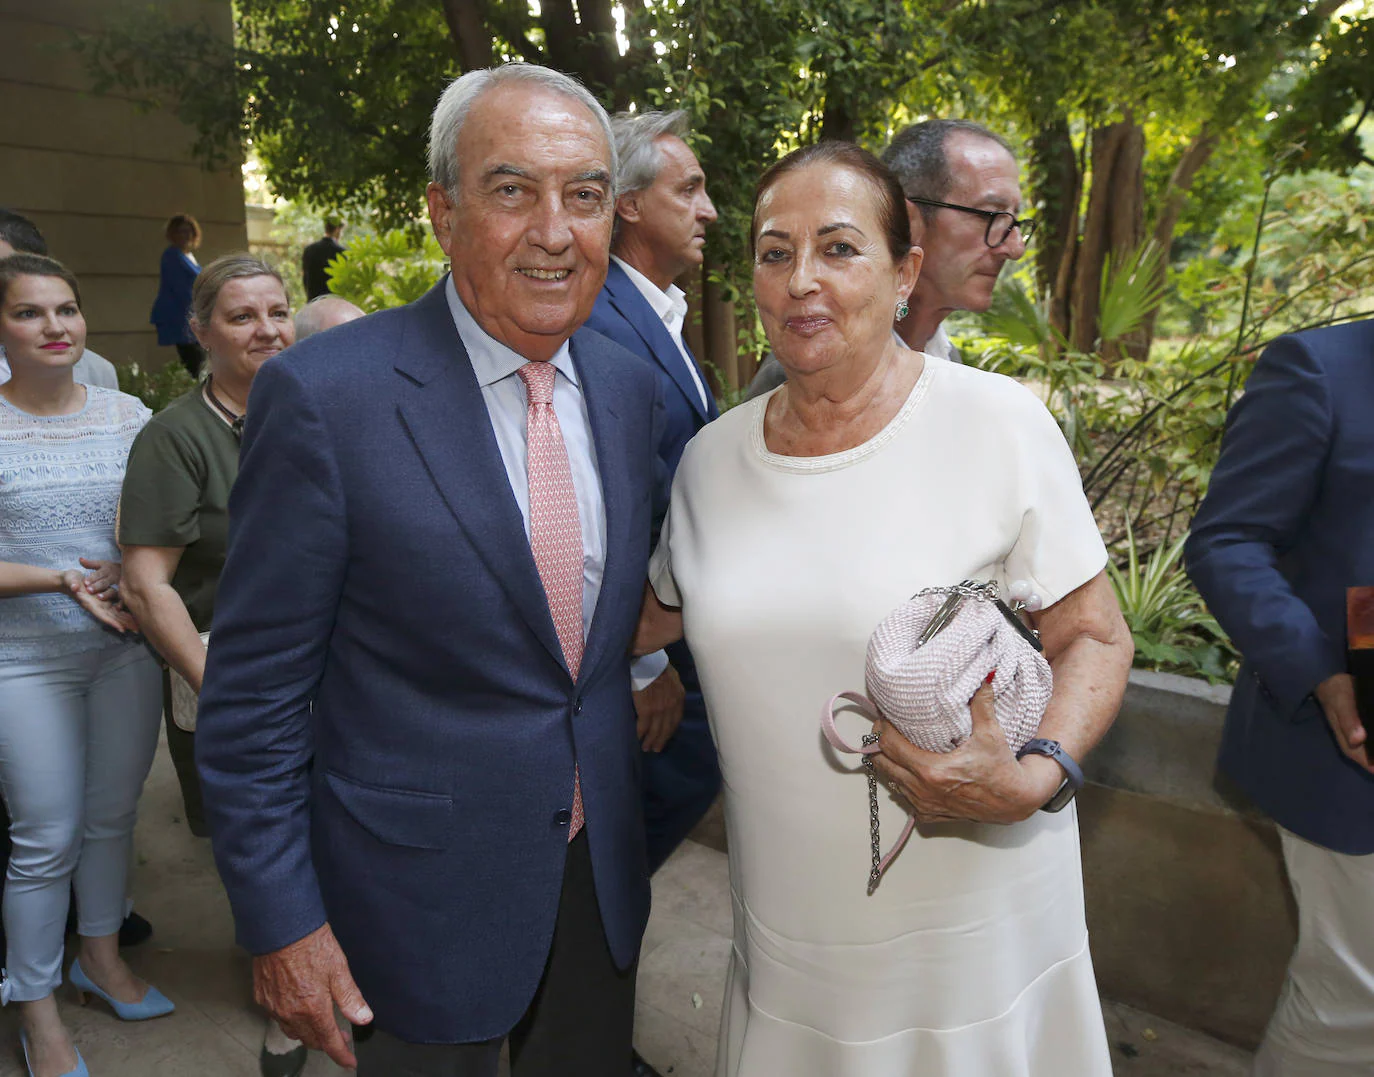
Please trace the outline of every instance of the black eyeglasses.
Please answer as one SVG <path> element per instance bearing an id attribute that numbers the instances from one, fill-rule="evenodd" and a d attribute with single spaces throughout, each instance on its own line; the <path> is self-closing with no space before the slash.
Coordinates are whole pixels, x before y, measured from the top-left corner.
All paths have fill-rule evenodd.
<path id="1" fill-rule="evenodd" d="M 1034 231 L 1036 221 L 1032 218 L 1017 219 L 1013 214 L 1003 211 L 991 211 L 935 200 L 906 196 L 908 201 L 917 204 L 950 209 L 976 215 L 986 219 L 985 242 L 988 247 L 995 248 L 1000 247 L 1010 236 L 1013 229 L 1019 229 L 1022 242 L 1028 242 Z"/>

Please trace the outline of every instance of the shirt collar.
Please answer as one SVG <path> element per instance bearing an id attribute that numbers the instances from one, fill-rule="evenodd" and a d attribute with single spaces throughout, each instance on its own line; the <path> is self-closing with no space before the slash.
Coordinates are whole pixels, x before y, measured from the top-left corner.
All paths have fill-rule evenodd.
<path id="1" fill-rule="evenodd" d="M 451 274 L 445 283 L 445 293 L 451 314 L 480 386 L 484 388 L 515 374 L 529 360 L 493 338 L 480 326 L 459 298 Z M 573 384 L 580 387 L 580 380 L 571 357 L 569 343 L 565 341 L 549 362 Z"/>
<path id="2" fill-rule="evenodd" d="M 674 284 L 670 284 L 666 291 L 660 288 L 627 262 L 612 254 L 612 259 L 622 268 L 631 281 L 644 297 L 660 320 L 667 323 L 671 317 L 685 319 L 687 308 L 685 293 Z"/>

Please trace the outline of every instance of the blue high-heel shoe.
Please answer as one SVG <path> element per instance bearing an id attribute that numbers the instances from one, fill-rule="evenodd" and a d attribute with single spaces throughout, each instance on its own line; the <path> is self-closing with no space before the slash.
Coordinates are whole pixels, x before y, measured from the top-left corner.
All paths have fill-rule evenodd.
<path id="1" fill-rule="evenodd" d="M 61 1077 L 90 1077 L 88 1069 L 79 1051 L 77 1051 L 77 1064 L 76 1068 L 67 1072 Z M 20 1034 L 21 1043 L 23 1050 L 28 1077 L 34 1077 L 34 1072 L 29 1059 L 28 1043 L 26 1033 L 21 1029 Z"/>
<path id="2" fill-rule="evenodd" d="M 154 987 L 150 985 L 143 999 L 135 1003 L 127 1003 L 116 1000 L 92 982 L 80 967 L 79 959 L 72 963 L 68 978 L 78 994 L 78 1000 L 83 1006 L 86 1002 L 85 995 L 92 994 L 106 1002 L 120 1019 L 126 1021 L 141 1021 L 166 1015 L 175 1011 L 175 1005 Z"/>

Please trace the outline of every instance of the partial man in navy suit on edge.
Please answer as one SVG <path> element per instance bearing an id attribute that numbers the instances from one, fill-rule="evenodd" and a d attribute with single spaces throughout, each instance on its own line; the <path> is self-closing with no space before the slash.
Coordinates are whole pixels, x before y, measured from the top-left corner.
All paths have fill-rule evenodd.
<path id="1" fill-rule="evenodd" d="M 610 268 L 587 326 L 637 354 L 657 375 L 664 393 L 666 421 L 658 451 L 669 484 L 688 440 L 719 414 L 705 377 L 682 335 L 688 307 L 684 293 L 673 281 L 702 264 L 705 230 L 718 217 L 706 190 L 706 176 L 688 144 L 685 112 L 620 114 L 612 120 L 619 163 L 616 215 Z M 705 813 L 719 792 L 720 775 L 695 668 L 685 644 L 671 646 L 658 665 L 668 664 L 656 681 L 636 693 L 636 706 L 650 734 L 659 714 L 681 705 L 682 723 L 663 749 L 644 756 L 644 802 L 650 871 L 657 870 Z M 662 516 L 654 520 L 655 542 Z"/>
<path id="2" fill-rule="evenodd" d="M 630 1065 L 636 962 L 650 900 L 640 793 L 641 757 L 627 655 L 642 600 L 659 477 L 661 386 L 640 360 L 582 326 L 604 281 L 615 202 L 615 152 L 607 114 L 576 80 L 524 64 L 470 72 L 448 85 L 434 111 L 429 150 L 431 223 L 453 271 L 420 301 L 319 333 L 263 364 L 251 397 L 195 740 L 215 852 L 243 945 L 254 954 L 255 996 L 289 1033 L 351 1067 L 355 1048 L 334 1024 L 334 1004 L 353 1025 L 359 1077 L 494 1077 L 507 1038 L 515 1077 L 624 1074 Z"/>
<path id="3" fill-rule="evenodd" d="M 1218 765 L 1278 824 L 1286 864 L 1299 911 L 1299 939 L 1278 1004 L 1255 1062 L 1254 1077 L 1365 1077 L 1374 1072 L 1374 743 L 1374 714 L 1359 713 L 1347 659 L 1346 588 L 1374 585 L 1374 320 L 1282 336 L 1264 351 L 1229 418 L 1221 454 L 1185 549 L 1189 573 L 1217 619 L 1245 657 L 1232 695 Z"/>

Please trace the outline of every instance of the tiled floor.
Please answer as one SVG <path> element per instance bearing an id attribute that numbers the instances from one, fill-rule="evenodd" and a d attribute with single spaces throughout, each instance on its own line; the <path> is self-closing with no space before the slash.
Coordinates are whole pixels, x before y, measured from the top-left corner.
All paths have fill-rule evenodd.
<path id="1" fill-rule="evenodd" d="M 63 1010 L 94 1077 L 255 1077 L 262 1025 L 249 1000 L 249 959 L 233 945 L 231 919 L 206 843 L 191 837 L 179 817 L 179 792 L 165 751 L 160 754 L 143 800 L 138 836 L 139 864 L 135 880 L 137 906 L 157 926 L 154 940 L 128 953 L 132 964 L 179 1005 L 174 1016 L 141 1024 L 122 1025 L 99 1003 L 79 1009 L 62 988 Z M 725 854 L 691 841 L 654 878 L 654 910 L 645 939 L 640 968 L 637 1031 L 639 1050 L 668 1077 L 711 1077 L 731 922 Z M 1242 1077 L 1247 1071 L 1247 1054 L 1209 1038 L 1109 1002 L 1105 1006 L 1117 1077 Z M 13 1012 L 0 1017 L 0 1077 L 23 1077 Z M 312 1077 L 344 1073 L 323 1057 L 313 1057 L 306 1073 Z"/>

